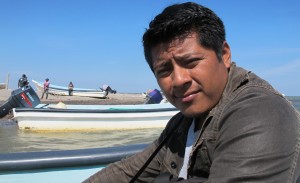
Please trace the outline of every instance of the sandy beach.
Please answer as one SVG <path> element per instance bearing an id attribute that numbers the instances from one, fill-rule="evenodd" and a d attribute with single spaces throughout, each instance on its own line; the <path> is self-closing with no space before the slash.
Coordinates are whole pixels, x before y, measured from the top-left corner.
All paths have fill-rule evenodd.
<path id="1" fill-rule="evenodd" d="M 113 94 L 109 93 L 107 98 L 105 99 L 87 97 L 69 96 L 65 96 L 49 95 L 47 100 L 45 98 L 41 100 L 41 103 L 50 104 L 55 104 L 59 102 L 62 102 L 66 104 L 84 104 L 95 105 L 124 104 L 140 104 L 144 103 L 145 100 L 141 93 L 140 94 L 126 93 L 119 93 Z M 0 106 L 8 100 L 8 99 L 11 95 L 12 90 L 0 90 Z M 9 119 L 13 116 L 10 114 L 0 119 Z M 41 97 L 42 93 L 38 91 L 36 91 L 39 97 Z"/>

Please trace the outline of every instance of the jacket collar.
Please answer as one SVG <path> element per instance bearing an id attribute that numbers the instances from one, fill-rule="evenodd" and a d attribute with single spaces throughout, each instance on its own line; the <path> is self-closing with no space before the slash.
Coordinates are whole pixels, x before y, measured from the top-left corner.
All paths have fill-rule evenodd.
<path id="1" fill-rule="evenodd" d="M 252 72 L 250 71 L 248 71 L 240 67 L 237 67 L 235 62 L 232 62 L 230 67 L 229 72 L 227 83 L 224 90 L 220 100 L 216 106 L 210 111 L 210 116 L 219 112 L 218 110 L 220 105 L 222 105 L 229 96 L 236 90 L 242 86 L 249 82 L 250 76 L 248 75 Z"/>

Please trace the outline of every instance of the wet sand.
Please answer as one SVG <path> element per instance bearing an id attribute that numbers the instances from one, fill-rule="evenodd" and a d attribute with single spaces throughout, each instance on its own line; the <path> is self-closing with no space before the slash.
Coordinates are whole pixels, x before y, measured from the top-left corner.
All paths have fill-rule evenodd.
<path id="1" fill-rule="evenodd" d="M 87 97 L 69 96 L 64 96 L 50 95 L 49 93 L 48 99 L 45 99 L 45 98 L 41 100 L 41 103 L 48 104 L 57 104 L 58 102 L 62 102 L 66 104 L 78 104 L 99 105 L 106 105 L 113 104 L 111 105 L 122 104 L 142 104 L 146 101 L 141 93 L 119 93 L 113 94 L 109 93 L 107 97 L 107 98 L 104 99 Z M 0 106 L 6 102 L 11 95 L 12 90 L 0 90 Z M 11 119 L 13 115 L 9 114 L 4 117 L 0 119 Z M 41 97 L 42 93 L 38 91 L 37 92 L 38 96 Z"/>

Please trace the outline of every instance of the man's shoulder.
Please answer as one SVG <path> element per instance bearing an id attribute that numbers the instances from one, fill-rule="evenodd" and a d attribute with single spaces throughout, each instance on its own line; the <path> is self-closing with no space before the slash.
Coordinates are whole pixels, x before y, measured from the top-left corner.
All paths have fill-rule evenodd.
<path id="1" fill-rule="evenodd" d="M 176 126 L 180 125 L 179 129 L 180 128 L 187 128 L 190 124 L 192 122 L 192 118 L 189 118 L 185 116 L 180 112 L 179 112 L 171 118 L 166 126 L 164 131 L 167 133 L 169 133 L 169 131 L 170 131 L 174 128 L 176 128 Z"/>

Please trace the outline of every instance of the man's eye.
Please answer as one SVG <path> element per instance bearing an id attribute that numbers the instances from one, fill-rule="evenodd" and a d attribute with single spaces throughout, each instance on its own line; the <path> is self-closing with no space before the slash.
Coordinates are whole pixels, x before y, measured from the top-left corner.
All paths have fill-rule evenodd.
<path id="1" fill-rule="evenodd" d="M 156 77 L 168 77 L 166 76 L 170 75 L 171 71 L 168 69 L 164 69 L 166 68 L 162 69 L 159 69 L 156 71 L 155 72 Z"/>
<path id="2" fill-rule="evenodd" d="M 202 59 L 189 59 L 191 60 L 186 60 L 184 63 L 185 66 L 189 68 L 192 68 L 196 66 Z"/>
<path id="3" fill-rule="evenodd" d="M 187 64 L 192 64 L 199 61 L 199 59 L 198 59 L 194 58 L 196 59 L 191 59 L 186 61 Z"/>

